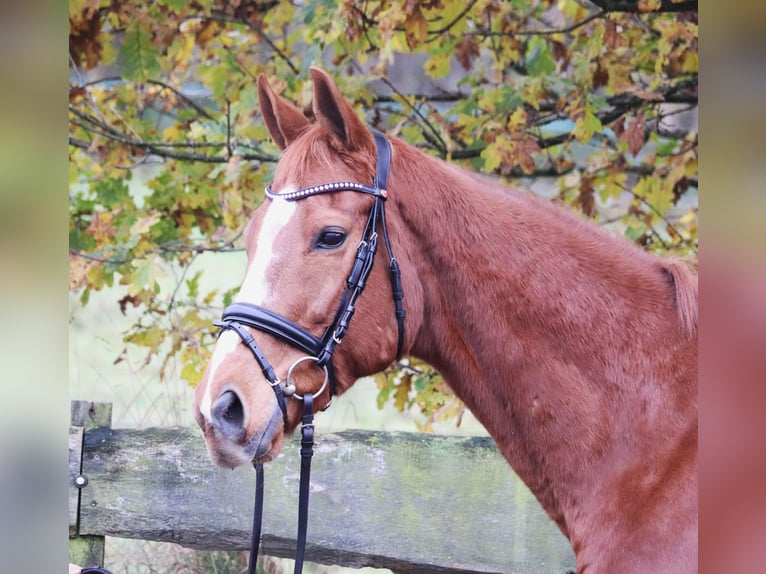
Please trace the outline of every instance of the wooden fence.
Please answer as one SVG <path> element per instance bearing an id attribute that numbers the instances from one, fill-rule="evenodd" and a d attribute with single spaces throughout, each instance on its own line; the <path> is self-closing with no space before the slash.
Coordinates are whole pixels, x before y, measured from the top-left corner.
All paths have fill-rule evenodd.
<path id="1" fill-rule="evenodd" d="M 552 574 L 574 570 L 574 559 L 571 547 L 497 451 L 491 439 L 358 431 L 322 433 L 320 416 L 313 465 L 306 560 L 355 568 L 368 566 L 410 573 L 487 573 Z M 69 448 L 70 470 L 70 561 L 84 565 L 103 564 L 104 536 L 171 542 L 198 549 L 248 549 L 256 478 L 252 468 L 218 469 L 209 461 L 201 434 L 194 428 L 111 429 L 111 405 L 76 400 L 73 404 Z M 263 553 L 274 556 L 292 557 L 295 543 L 299 465 L 299 439 L 285 441 L 284 454 L 266 466 Z"/>

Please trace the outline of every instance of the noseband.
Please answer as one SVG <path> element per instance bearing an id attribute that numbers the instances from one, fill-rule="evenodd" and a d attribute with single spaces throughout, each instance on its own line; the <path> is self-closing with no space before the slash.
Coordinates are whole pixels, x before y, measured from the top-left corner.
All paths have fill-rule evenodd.
<path id="1" fill-rule="evenodd" d="M 318 185 L 287 193 L 274 193 L 268 185 L 264 192 L 270 200 L 298 201 L 316 195 L 346 191 L 368 194 L 374 198 L 351 271 L 346 281 L 346 286 L 333 319 L 320 339 L 286 317 L 258 305 L 242 302 L 235 302 L 224 309 L 221 321 L 215 323 L 220 329 L 219 334 L 226 330 L 234 331 L 253 355 L 268 382 L 274 391 L 283 417 L 283 425 L 287 426 L 287 399 L 291 397 L 303 402 L 301 431 L 302 435 L 300 491 L 299 498 L 299 526 L 294 573 L 301 573 L 306 540 L 310 463 L 313 452 L 313 402 L 329 384 L 330 401 L 324 408 L 328 407 L 337 392 L 332 360 L 335 348 L 343 339 L 356 309 L 355 305 L 364 288 L 373 267 L 378 240 L 377 228 L 381 228 L 389 260 L 389 268 L 398 334 L 396 357 L 400 357 L 403 345 L 405 311 L 402 304 L 403 294 L 399 265 L 393 254 L 388 234 L 385 214 L 386 188 L 391 159 L 390 141 L 381 133 L 371 130 L 377 150 L 376 171 L 372 186 L 355 182 L 336 182 Z M 263 331 L 305 352 L 307 356 L 298 359 L 288 370 L 284 385 L 280 380 L 272 366 L 246 327 Z M 311 359 L 324 371 L 324 383 L 316 393 L 298 394 L 291 374 L 298 364 Z M 256 497 L 250 559 L 248 573 L 254 573 L 260 536 L 263 499 L 263 466 L 256 463 Z"/>

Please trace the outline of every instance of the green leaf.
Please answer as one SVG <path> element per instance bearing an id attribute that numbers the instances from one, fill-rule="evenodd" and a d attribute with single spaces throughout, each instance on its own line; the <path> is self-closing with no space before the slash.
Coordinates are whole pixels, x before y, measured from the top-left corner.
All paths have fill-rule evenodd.
<path id="1" fill-rule="evenodd" d="M 541 76 L 550 74 L 556 70 L 556 64 L 547 41 L 539 37 L 534 37 L 529 42 L 527 50 L 526 67 L 527 72 L 533 76 Z"/>
<path id="2" fill-rule="evenodd" d="M 152 43 L 150 34 L 142 29 L 140 20 L 136 20 L 129 26 L 125 32 L 119 53 L 123 76 L 128 79 L 142 82 L 158 74 L 161 68 L 158 58 L 160 52 Z"/>
<path id="3" fill-rule="evenodd" d="M 186 280 L 188 295 L 191 298 L 196 298 L 199 293 L 199 281 L 203 271 L 197 271 L 192 277 Z"/>
<path id="4" fill-rule="evenodd" d="M 96 195 L 97 201 L 107 209 L 111 209 L 114 207 L 123 206 L 127 203 L 133 204 L 133 200 L 130 196 L 129 189 L 123 178 L 108 177 L 100 180 L 94 183 L 91 189 Z"/>
<path id="5" fill-rule="evenodd" d="M 96 248 L 98 244 L 96 240 L 90 235 L 80 229 L 74 227 L 69 229 L 69 248 L 76 251 L 90 251 Z"/>
<path id="6" fill-rule="evenodd" d="M 165 5 L 177 12 L 179 12 L 188 5 L 192 3 L 187 0 L 160 0 L 160 3 Z"/>
<path id="7" fill-rule="evenodd" d="M 639 240 L 644 234 L 646 230 L 645 225 L 639 223 L 635 225 L 628 225 L 625 230 L 624 234 L 631 242 L 635 242 Z"/>

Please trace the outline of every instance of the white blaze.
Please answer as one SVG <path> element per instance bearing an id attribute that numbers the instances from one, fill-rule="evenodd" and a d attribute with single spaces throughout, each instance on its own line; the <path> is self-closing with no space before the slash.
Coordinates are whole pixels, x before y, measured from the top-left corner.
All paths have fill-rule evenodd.
<path id="1" fill-rule="evenodd" d="M 274 255 L 274 241 L 279 232 L 287 225 L 296 209 L 296 203 L 277 198 L 269 203 L 257 240 L 257 247 L 253 258 L 249 263 L 244 281 L 235 299 L 236 301 L 264 305 L 270 292 L 270 287 L 266 279 L 268 270 Z M 220 366 L 231 353 L 235 351 L 240 342 L 239 336 L 231 330 L 225 330 L 217 340 L 210 363 L 210 368 L 205 391 L 200 406 L 200 411 L 206 420 L 210 421 L 212 408 L 211 383 L 215 380 L 216 372 Z M 284 188 L 283 192 L 291 191 L 295 188 Z"/>
<path id="2" fill-rule="evenodd" d="M 209 375 L 206 388 L 200 406 L 200 411 L 207 421 L 212 421 L 211 412 L 212 404 L 211 387 L 211 383 L 214 379 L 217 370 L 230 353 L 234 352 L 237 346 L 241 342 L 239 336 L 234 332 L 230 330 L 225 330 L 221 334 L 217 341 L 211 358 L 210 365 Z"/>
<path id="3" fill-rule="evenodd" d="M 249 263 L 245 278 L 235 301 L 246 302 L 259 305 L 264 305 L 270 292 L 270 287 L 267 281 L 267 272 L 274 256 L 274 241 L 280 230 L 287 225 L 295 211 L 296 207 L 295 202 L 291 202 L 277 198 L 272 200 L 264 219 L 257 240 L 257 247 L 254 257 Z M 286 189 L 282 192 L 292 191 L 290 189 Z"/>

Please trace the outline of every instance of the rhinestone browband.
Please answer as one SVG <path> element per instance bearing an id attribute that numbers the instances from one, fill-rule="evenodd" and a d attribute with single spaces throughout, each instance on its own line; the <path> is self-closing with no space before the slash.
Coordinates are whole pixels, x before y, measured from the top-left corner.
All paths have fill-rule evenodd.
<path id="1" fill-rule="evenodd" d="M 332 193 L 342 191 L 353 191 L 365 193 L 378 197 L 387 198 L 388 194 L 386 190 L 355 182 L 333 182 L 304 188 L 296 191 L 281 193 L 275 193 L 271 190 L 271 186 L 266 186 L 265 191 L 265 195 L 270 199 L 280 198 L 289 201 L 296 201 L 311 196 L 326 193 Z"/>

